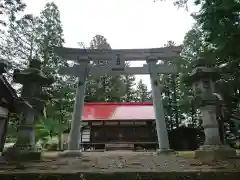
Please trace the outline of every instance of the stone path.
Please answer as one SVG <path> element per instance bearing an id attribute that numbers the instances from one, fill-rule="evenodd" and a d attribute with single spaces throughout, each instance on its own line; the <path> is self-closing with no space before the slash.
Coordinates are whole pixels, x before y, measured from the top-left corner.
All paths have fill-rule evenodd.
<path id="1" fill-rule="evenodd" d="M 36 173 L 36 171 L 40 173 L 44 173 L 53 172 L 57 173 L 84 172 L 147 172 L 151 171 L 156 172 L 181 172 L 204 171 L 240 171 L 240 159 L 222 162 L 213 162 L 210 164 L 203 164 L 195 159 L 191 158 L 178 157 L 174 155 L 157 155 L 154 153 L 149 152 L 111 151 L 105 152 L 87 152 L 83 153 L 83 157 L 79 158 L 63 158 L 55 160 L 41 162 L 29 163 L 14 165 L 0 165 L 0 173 L 27 173 L 25 172 L 32 173 L 30 172 Z"/>

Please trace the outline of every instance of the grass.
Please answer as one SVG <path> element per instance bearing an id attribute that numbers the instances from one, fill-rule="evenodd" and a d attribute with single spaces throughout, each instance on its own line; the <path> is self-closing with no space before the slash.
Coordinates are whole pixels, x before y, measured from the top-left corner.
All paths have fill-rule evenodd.
<path id="1" fill-rule="evenodd" d="M 189 158 L 193 158 L 195 156 L 195 152 L 193 151 L 179 151 L 175 153 L 178 155 L 176 156 L 181 156 Z"/>

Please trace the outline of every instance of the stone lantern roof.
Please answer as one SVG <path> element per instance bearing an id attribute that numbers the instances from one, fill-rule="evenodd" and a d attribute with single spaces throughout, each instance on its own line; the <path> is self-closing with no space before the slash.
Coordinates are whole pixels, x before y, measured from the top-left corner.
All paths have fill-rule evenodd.
<path id="1" fill-rule="evenodd" d="M 192 72 L 188 75 L 184 77 L 185 82 L 190 85 L 191 84 L 194 82 L 198 81 L 202 79 L 210 79 L 215 80 L 219 78 L 219 73 L 215 67 L 214 69 L 214 64 L 210 61 L 204 58 L 199 58 L 199 59 L 193 62 L 193 68 Z"/>
<path id="2" fill-rule="evenodd" d="M 14 73 L 14 81 L 21 84 L 26 84 L 35 82 L 40 86 L 47 86 L 53 83 L 54 82 L 53 78 L 50 77 L 50 78 L 45 75 L 44 74 L 41 70 L 41 62 L 38 60 L 34 59 L 30 61 L 29 68 L 26 69 L 21 71 L 19 70 L 15 70 Z"/>
<path id="3" fill-rule="evenodd" d="M 20 71 L 21 70 L 16 70 L 15 69 L 13 78 L 16 83 L 19 83 L 23 85 L 22 91 L 22 95 L 21 96 L 30 103 L 35 111 L 40 114 L 45 116 L 45 101 L 44 101 L 42 96 L 43 96 L 42 88 L 50 86 L 54 81 L 54 77 L 49 77 L 42 72 L 41 67 L 41 61 L 40 61 L 36 59 L 30 59 L 28 68 L 25 69 Z"/>

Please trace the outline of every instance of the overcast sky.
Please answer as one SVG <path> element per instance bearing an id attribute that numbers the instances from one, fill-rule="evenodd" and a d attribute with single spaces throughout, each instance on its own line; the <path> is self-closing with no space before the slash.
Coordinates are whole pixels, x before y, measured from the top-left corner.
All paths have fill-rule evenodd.
<path id="1" fill-rule="evenodd" d="M 155 48 L 163 46 L 168 40 L 172 40 L 179 44 L 181 44 L 186 33 L 191 27 L 194 22 L 189 13 L 194 9 L 190 5 L 190 12 L 187 12 L 183 9 L 178 9 L 172 5 L 172 2 L 161 2 L 159 1 L 154 3 L 153 0 L 50 0 L 23 0 L 27 5 L 26 13 L 32 13 L 36 15 L 43 9 L 45 4 L 52 1 L 58 5 L 61 15 L 61 19 L 64 32 L 65 46 L 70 47 L 79 47 L 77 42 L 84 42 L 85 46 L 88 46 L 92 38 L 97 34 L 103 35 L 109 42 L 112 48 L 132 48 Z M 142 79 L 148 86 L 150 89 L 149 76 L 136 76 L 137 80 Z M 142 63 L 135 63 L 134 66 L 140 65 Z"/>

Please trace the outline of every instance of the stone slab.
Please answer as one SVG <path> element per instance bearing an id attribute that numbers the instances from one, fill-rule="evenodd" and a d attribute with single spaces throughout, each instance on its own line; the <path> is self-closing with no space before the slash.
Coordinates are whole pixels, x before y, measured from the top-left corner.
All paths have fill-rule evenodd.
<path id="1" fill-rule="evenodd" d="M 81 151 L 79 150 L 68 150 L 61 152 L 57 155 L 60 157 L 82 157 L 83 156 Z"/>
<path id="2" fill-rule="evenodd" d="M 230 146 L 222 145 L 204 145 L 199 148 L 199 149 L 195 151 L 195 157 L 203 162 L 206 162 L 219 160 L 223 160 L 235 157 L 237 156 L 236 154 L 236 150 L 229 147 Z"/>

